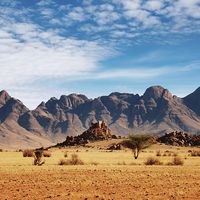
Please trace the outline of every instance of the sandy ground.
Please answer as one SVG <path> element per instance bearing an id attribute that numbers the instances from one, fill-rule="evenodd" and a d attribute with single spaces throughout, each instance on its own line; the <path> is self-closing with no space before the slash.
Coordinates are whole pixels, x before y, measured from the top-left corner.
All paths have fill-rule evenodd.
<path id="1" fill-rule="evenodd" d="M 131 151 L 118 151 L 114 152 L 92 149 L 79 149 L 77 153 L 75 149 L 59 150 L 52 150 L 52 156 L 49 158 L 45 158 L 46 162 L 44 166 L 32 166 L 33 158 L 23 158 L 21 152 L 0 152 L 0 200 L 6 200 L 23 199 L 27 200 L 38 199 L 66 199 L 112 199 L 116 200 L 129 199 L 140 199 L 144 200 L 161 199 L 165 200 L 170 199 L 186 199 L 195 200 L 200 198 L 200 157 L 192 157 L 188 156 L 188 148 L 179 148 L 164 146 L 154 146 L 140 154 L 139 160 L 134 161 Z M 158 149 L 162 152 L 167 150 L 175 152 L 184 160 L 184 166 L 170 166 L 164 165 L 174 157 L 171 156 L 163 156 L 157 157 L 165 164 L 160 166 L 146 166 L 142 163 L 150 156 L 155 156 Z M 64 158 L 64 151 L 68 151 L 68 158 L 72 153 L 76 152 L 86 165 L 76 166 L 59 166 L 58 163 L 61 158 Z"/>

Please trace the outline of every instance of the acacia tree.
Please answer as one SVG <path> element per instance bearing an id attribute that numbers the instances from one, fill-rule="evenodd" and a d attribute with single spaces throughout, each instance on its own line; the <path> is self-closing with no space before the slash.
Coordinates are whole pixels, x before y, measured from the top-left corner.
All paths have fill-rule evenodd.
<path id="1" fill-rule="evenodd" d="M 134 158 L 137 159 L 141 150 L 146 148 L 150 146 L 152 143 L 151 139 L 152 137 L 150 135 L 146 134 L 130 134 L 128 137 L 128 139 L 123 141 L 122 144 L 123 146 L 132 150 L 134 154 Z"/>

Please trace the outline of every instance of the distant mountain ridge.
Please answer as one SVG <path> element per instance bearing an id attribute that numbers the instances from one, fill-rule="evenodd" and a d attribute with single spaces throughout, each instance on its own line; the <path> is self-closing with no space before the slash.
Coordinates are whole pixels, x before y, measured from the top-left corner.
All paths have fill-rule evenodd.
<path id="1" fill-rule="evenodd" d="M 0 148 L 15 148 L 32 147 L 47 146 L 51 144 L 64 141 L 67 135 L 78 135 L 88 129 L 92 122 L 103 120 L 111 129 L 113 134 L 120 135 L 126 135 L 129 133 L 143 133 L 145 132 L 157 135 L 163 133 L 177 130 L 196 134 L 200 134 L 200 88 L 199 88 L 184 98 L 180 98 L 171 94 L 168 90 L 160 86 L 153 86 L 148 88 L 143 95 L 115 92 L 107 96 L 103 96 L 93 99 L 88 99 L 85 95 L 77 94 L 63 95 L 58 99 L 54 97 L 50 99 L 46 102 L 42 102 L 35 110 L 30 110 L 20 101 L 12 97 L 4 90 L 0 92 Z"/>

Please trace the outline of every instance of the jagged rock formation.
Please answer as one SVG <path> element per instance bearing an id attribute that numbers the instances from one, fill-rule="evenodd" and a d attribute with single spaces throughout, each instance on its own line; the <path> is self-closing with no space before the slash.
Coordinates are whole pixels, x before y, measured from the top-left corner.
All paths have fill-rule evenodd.
<path id="1" fill-rule="evenodd" d="M 111 130 L 106 125 L 104 121 L 99 121 L 96 123 L 92 123 L 91 127 L 80 135 L 76 136 L 67 136 L 66 140 L 62 143 L 57 144 L 56 146 L 67 146 L 82 145 L 87 144 L 87 143 L 96 141 L 112 139 L 112 138 L 116 139 L 118 137 L 116 136 L 111 134 Z"/>
<path id="2" fill-rule="evenodd" d="M 49 144 L 61 142 L 68 136 L 74 136 L 79 135 L 89 128 L 92 122 L 102 120 L 106 123 L 115 135 L 126 135 L 130 133 L 147 133 L 159 135 L 176 130 L 189 133 L 200 134 L 200 88 L 184 98 L 180 98 L 171 94 L 168 90 L 160 86 L 154 86 L 147 89 L 143 95 L 123 93 L 112 93 L 107 96 L 103 96 L 93 99 L 88 99 L 85 95 L 73 94 L 67 96 L 63 95 L 58 99 L 54 97 L 45 103 L 44 101 L 34 110 L 30 110 L 20 101 L 12 97 L 5 91 L 0 92 L 0 148 L 10 147 L 17 148 L 24 146 L 30 147 L 30 145 L 37 147 Z"/>
<path id="3" fill-rule="evenodd" d="M 180 132 L 176 131 L 176 132 L 167 133 L 163 136 L 158 138 L 157 141 L 163 143 L 170 145 L 179 146 L 200 146 L 200 135 L 193 135 L 182 132 Z"/>

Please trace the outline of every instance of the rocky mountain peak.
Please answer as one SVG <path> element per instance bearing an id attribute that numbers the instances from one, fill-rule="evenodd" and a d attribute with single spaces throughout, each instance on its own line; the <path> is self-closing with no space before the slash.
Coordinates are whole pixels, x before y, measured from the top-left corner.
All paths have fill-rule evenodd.
<path id="1" fill-rule="evenodd" d="M 172 99 L 173 97 L 171 93 L 166 89 L 160 86 L 154 86 L 147 88 L 147 89 L 144 94 L 143 97 L 146 100 L 148 100 L 152 98 L 155 100 L 160 99 L 158 98 Z"/>
<path id="2" fill-rule="evenodd" d="M 7 92 L 8 91 L 2 90 L 0 93 L 0 106 L 4 105 L 11 97 L 10 96 Z"/>
<path id="3" fill-rule="evenodd" d="M 197 114 L 200 116 L 200 87 L 198 88 L 194 91 L 194 92 L 183 98 L 183 102 L 192 110 Z"/>
<path id="4" fill-rule="evenodd" d="M 88 101 L 89 100 L 86 96 L 81 94 L 76 94 L 75 93 L 68 95 L 69 96 L 63 95 L 61 96 L 59 100 L 60 104 L 65 107 L 72 108 L 70 109 L 75 108 L 81 104 L 82 104 Z"/>

